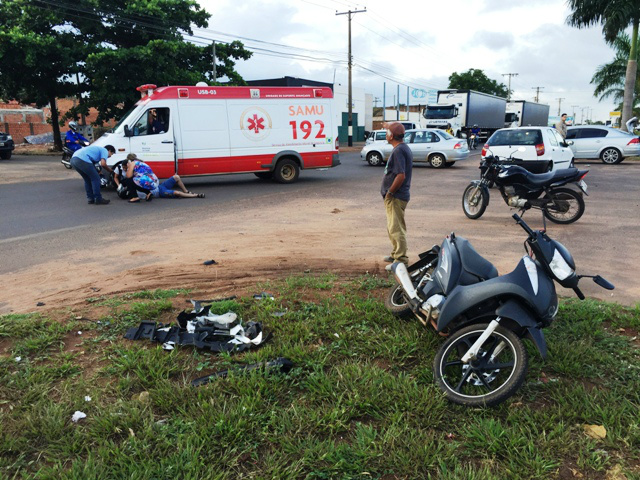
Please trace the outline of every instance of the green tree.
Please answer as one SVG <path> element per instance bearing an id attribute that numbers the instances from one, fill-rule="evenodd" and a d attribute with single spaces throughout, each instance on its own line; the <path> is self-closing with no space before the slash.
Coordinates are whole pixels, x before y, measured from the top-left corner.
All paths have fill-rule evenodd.
<path id="1" fill-rule="evenodd" d="M 596 85 L 594 96 L 599 97 L 600 102 L 610 98 L 623 106 L 626 72 L 629 55 L 631 48 L 631 40 L 628 34 L 622 33 L 615 38 L 611 44 L 615 52 L 615 57 L 613 61 L 598 67 L 591 81 L 592 84 Z M 636 78 L 633 104 L 631 109 L 636 109 L 640 101 L 640 75 L 636 74 Z M 636 49 L 640 48 L 640 38 L 636 43 Z"/>
<path id="2" fill-rule="evenodd" d="M 632 30 L 629 55 L 627 61 L 625 76 L 623 102 L 621 120 L 621 128 L 626 130 L 626 122 L 632 115 L 632 108 L 634 101 L 634 92 L 637 81 L 638 33 L 640 21 L 640 2 L 636 0 L 568 0 L 567 4 L 574 11 L 567 19 L 567 23 L 578 28 L 586 27 L 597 24 L 601 24 L 605 38 L 608 42 L 613 42 L 617 36 L 624 32 L 630 26 Z"/>
<path id="3" fill-rule="evenodd" d="M 450 75 L 449 80 L 449 88 L 454 89 L 474 90 L 480 92 L 499 96 L 503 97 L 507 97 L 508 91 L 507 87 L 503 84 L 489 78 L 486 75 L 481 69 L 470 69 L 466 72 L 460 73 L 455 72 Z"/>
<path id="4" fill-rule="evenodd" d="M 6 99 L 16 99 L 23 103 L 34 103 L 40 107 L 50 104 L 53 130 L 56 147 L 61 150 L 61 145 L 56 98 L 76 94 L 78 90 L 73 78 L 80 68 L 76 59 L 86 57 L 83 42 L 78 41 L 78 32 L 70 28 L 62 28 L 66 23 L 59 10 L 34 8 L 28 0 L 10 0 L 0 2 L 0 86 L 0 94 Z"/>
<path id="5" fill-rule="evenodd" d="M 249 59 L 251 54 L 238 42 L 215 45 L 217 78 L 213 78 L 213 49 L 211 41 L 194 35 L 193 27 L 205 27 L 210 16 L 195 0 L 26 0 L 3 0 L 0 4 L 0 56 L 3 60 L 0 76 L 1 93 L 5 96 L 41 106 L 50 102 L 56 147 L 61 147 L 55 98 L 82 94 L 83 100 L 69 115 L 85 114 L 91 106 L 99 109 L 98 123 L 119 116 L 140 98 L 135 88 L 141 84 L 154 83 L 160 86 L 170 84 L 192 84 L 205 80 L 213 83 L 218 78 L 228 79 L 231 84 L 245 83 L 234 69 L 236 59 Z"/>

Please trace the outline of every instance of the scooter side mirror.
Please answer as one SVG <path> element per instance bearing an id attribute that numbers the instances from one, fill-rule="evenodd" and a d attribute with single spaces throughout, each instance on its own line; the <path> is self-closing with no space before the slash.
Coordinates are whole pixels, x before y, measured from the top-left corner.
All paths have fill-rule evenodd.
<path id="1" fill-rule="evenodd" d="M 615 288 L 614 285 L 599 275 L 597 275 L 593 277 L 593 281 L 598 285 L 608 290 L 612 290 Z"/>

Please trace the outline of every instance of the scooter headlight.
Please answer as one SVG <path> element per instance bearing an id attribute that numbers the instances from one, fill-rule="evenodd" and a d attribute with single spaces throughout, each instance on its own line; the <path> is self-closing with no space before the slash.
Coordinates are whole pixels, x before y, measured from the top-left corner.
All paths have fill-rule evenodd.
<path id="1" fill-rule="evenodd" d="M 570 266 L 560 252 L 555 248 L 553 257 L 549 265 L 552 272 L 557 279 L 561 281 L 566 279 L 570 276 L 575 273 L 574 269 Z"/>

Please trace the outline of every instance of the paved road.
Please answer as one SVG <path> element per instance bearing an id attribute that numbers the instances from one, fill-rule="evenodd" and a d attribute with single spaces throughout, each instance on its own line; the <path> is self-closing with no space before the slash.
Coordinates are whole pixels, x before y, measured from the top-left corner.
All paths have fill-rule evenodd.
<path id="1" fill-rule="evenodd" d="M 376 193 L 382 173 L 381 167 L 371 167 L 361 161 L 357 152 L 341 153 L 342 166 L 324 171 L 302 171 L 298 184 L 284 185 L 258 179 L 251 174 L 187 179 L 188 189 L 206 194 L 206 198 L 184 200 L 156 199 L 151 203 L 129 204 L 118 199 L 113 191 L 105 195 L 113 200 L 109 206 L 86 205 L 83 182 L 75 172 L 64 170 L 54 157 L 14 157 L 25 170 L 42 171 L 45 177 L 58 179 L 0 185 L 0 275 L 21 270 L 54 259 L 69 261 L 69 252 L 91 248 L 104 248 L 112 241 L 126 241 L 129 232 L 148 232 L 150 236 L 160 235 L 168 228 L 179 228 L 180 224 L 206 218 L 206 231 L 215 233 L 215 214 L 234 212 L 235 201 L 249 199 L 256 204 L 252 215 L 259 215 L 263 200 L 309 198 L 339 198 L 347 193 L 362 206 L 371 205 L 376 212 L 381 209 Z M 610 167 L 599 163 L 580 162 L 578 167 L 591 169 L 586 179 L 590 189 L 585 216 L 576 223 L 568 226 L 547 225 L 554 237 L 566 244 L 587 272 L 607 274 L 627 288 L 626 304 L 640 291 L 634 270 L 640 268 L 637 240 L 640 235 L 638 212 L 640 205 L 640 162 L 626 162 Z M 453 168 L 437 171 L 427 166 L 418 166 L 414 171 L 412 215 L 419 211 L 421 225 L 411 224 L 410 236 L 429 246 L 440 241 L 447 232 L 455 230 L 471 239 L 482 253 L 498 265 L 501 251 L 512 249 L 515 236 L 509 219 L 510 211 L 496 191 L 492 191 L 491 202 L 482 220 L 470 221 L 461 212 L 460 201 L 462 192 L 470 180 L 478 178 L 478 154 L 471 159 L 458 163 Z M 539 212 L 531 212 L 525 217 L 535 228 L 541 226 Z M 8 164 L 0 162 L 0 179 L 4 178 L 3 171 Z M 269 211 L 264 211 L 265 221 L 269 221 Z"/>

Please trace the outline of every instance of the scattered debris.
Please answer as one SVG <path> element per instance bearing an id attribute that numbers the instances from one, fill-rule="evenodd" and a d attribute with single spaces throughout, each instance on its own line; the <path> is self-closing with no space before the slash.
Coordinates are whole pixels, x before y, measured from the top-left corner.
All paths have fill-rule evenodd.
<path id="1" fill-rule="evenodd" d="M 594 425 L 584 424 L 583 427 L 585 434 L 590 437 L 596 439 L 602 439 L 606 438 L 606 430 L 604 426 L 598 425 Z"/>
<path id="2" fill-rule="evenodd" d="M 20 356 L 16 356 L 15 358 L 15 362 L 17 362 L 17 363 L 21 361 L 22 359 L 22 357 Z"/>
<path id="3" fill-rule="evenodd" d="M 276 298 L 273 296 L 274 295 L 267 292 L 261 292 L 260 294 L 256 294 L 252 297 L 257 300 L 261 300 L 266 299 L 273 300 Z"/>
<path id="4" fill-rule="evenodd" d="M 204 265 L 216 265 L 219 263 L 212 259 L 203 262 Z"/>
<path id="5" fill-rule="evenodd" d="M 343 211 L 337 208 L 335 208 L 330 212 L 333 214 L 341 213 Z"/>
<path id="6" fill-rule="evenodd" d="M 78 331 L 77 334 L 77 335 L 81 336 L 79 335 L 82 335 L 82 331 Z"/>
<path id="7" fill-rule="evenodd" d="M 76 423 L 80 420 L 85 418 L 88 416 L 83 412 L 79 411 L 75 411 L 71 418 L 72 422 Z"/>
<path id="8" fill-rule="evenodd" d="M 173 350 L 176 345 L 189 345 L 210 350 L 214 352 L 239 352 L 250 348 L 259 346 L 270 338 L 270 334 L 263 335 L 262 323 L 256 322 L 248 322 L 245 326 L 241 325 L 236 313 L 228 312 L 222 315 L 215 315 L 210 312 L 211 305 L 201 307 L 196 300 L 193 305 L 202 308 L 189 312 L 181 312 L 177 318 L 177 326 L 158 324 L 154 322 L 141 322 L 139 326 L 130 328 L 124 337 L 131 340 L 148 339 L 162 344 L 165 350 Z"/>
<path id="9" fill-rule="evenodd" d="M 282 373 L 288 373 L 294 366 L 293 362 L 286 358 L 280 357 L 276 359 L 277 360 L 246 365 L 240 365 L 205 376 L 197 378 L 191 382 L 191 386 L 199 386 L 207 384 L 217 378 L 226 378 L 229 373 L 236 373 L 250 371 L 260 369 L 276 371 Z"/>
<path id="10" fill-rule="evenodd" d="M 340 338 L 339 334 L 338 333 L 334 333 L 334 335 L 336 338 Z"/>
<path id="11" fill-rule="evenodd" d="M 84 317 L 80 316 L 76 316 L 75 318 L 76 320 L 80 320 Z"/>
<path id="12" fill-rule="evenodd" d="M 97 292 L 101 290 L 100 288 L 95 287 L 91 287 L 91 290 L 95 292 Z"/>
<path id="13" fill-rule="evenodd" d="M 88 395 L 87 394 L 84 398 L 85 402 L 89 402 L 93 399 Z"/>
<path id="14" fill-rule="evenodd" d="M 228 301 L 237 299 L 237 295 L 232 296 L 214 299 L 201 300 L 197 300 L 191 299 L 186 301 L 192 303 L 194 307 L 194 312 L 198 312 L 204 308 L 202 305 L 204 303 L 213 303 L 217 302 Z"/>
<path id="15" fill-rule="evenodd" d="M 287 309 L 283 310 L 285 311 L 281 311 L 273 312 L 272 315 L 274 317 L 280 317 L 284 316 L 287 312 Z"/>
<path id="16" fill-rule="evenodd" d="M 35 305 L 39 307 L 41 306 L 45 306 L 45 303 L 43 302 L 39 302 Z"/>

